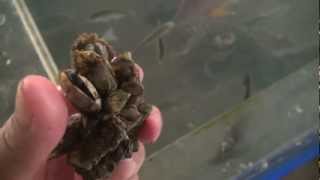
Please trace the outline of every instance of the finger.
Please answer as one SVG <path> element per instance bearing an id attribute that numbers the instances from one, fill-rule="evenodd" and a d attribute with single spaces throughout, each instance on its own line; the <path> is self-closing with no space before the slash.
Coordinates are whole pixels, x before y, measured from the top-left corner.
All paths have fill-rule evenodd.
<path id="1" fill-rule="evenodd" d="M 156 141 L 159 137 L 161 132 L 162 124 L 162 118 L 160 110 L 156 107 L 153 107 L 152 111 L 147 119 L 146 119 L 144 124 L 140 132 L 140 134 L 139 136 L 141 140 L 142 141 L 146 143 L 152 143 Z M 138 77 L 139 77 L 140 81 L 142 81 L 144 76 L 144 73 L 142 68 L 137 64 L 135 64 L 135 72 Z"/>
<path id="2" fill-rule="evenodd" d="M 129 178 L 128 180 L 139 180 L 139 177 L 136 173 L 135 175 Z"/>
<path id="3" fill-rule="evenodd" d="M 140 68 L 142 67 L 137 64 L 135 64 L 135 73 L 138 78 L 139 76 L 139 79 L 142 83 L 144 76 L 144 72 L 142 68 Z"/>
<path id="4" fill-rule="evenodd" d="M 46 162 L 42 162 L 44 163 L 38 168 L 33 177 L 33 180 L 42 180 L 46 179 Z"/>
<path id="5" fill-rule="evenodd" d="M 142 142 L 139 141 L 138 144 L 139 142 L 138 152 L 134 153 L 132 156 L 133 161 L 136 163 L 136 169 L 135 173 L 137 173 L 140 169 L 145 159 L 145 148 Z"/>
<path id="6" fill-rule="evenodd" d="M 67 113 L 67 109 L 63 98 L 54 85 L 44 77 L 38 76 L 27 76 L 19 85 L 16 100 L 16 104 L 15 111 L 11 117 L 0 130 L 0 176 L 2 180 L 27 180 L 31 178 L 44 161 L 46 161 L 49 154 L 63 135 L 66 125 Z"/>
<path id="7" fill-rule="evenodd" d="M 162 126 L 162 116 L 160 111 L 157 107 L 153 106 L 152 111 L 151 111 L 149 116 L 146 119 L 141 129 L 139 134 L 139 138 L 142 142 L 147 143 L 154 143 L 159 137 L 161 132 Z"/>
<path id="8" fill-rule="evenodd" d="M 82 176 L 76 173 L 74 173 L 74 180 L 83 180 Z"/>
<path id="9" fill-rule="evenodd" d="M 46 180 L 73 180 L 74 178 L 74 171 L 71 166 L 69 166 L 66 162 L 66 158 L 67 157 L 63 156 L 56 159 L 53 159 L 48 162 L 47 167 Z"/>
<path id="10" fill-rule="evenodd" d="M 123 160 L 119 162 L 118 167 L 117 165 L 116 169 L 113 171 L 111 180 L 126 180 L 136 174 L 140 168 L 145 158 L 145 150 L 144 146 L 140 141 L 139 143 L 139 148 L 138 152 L 134 153 L 132 156 L 132 158 Z"/>

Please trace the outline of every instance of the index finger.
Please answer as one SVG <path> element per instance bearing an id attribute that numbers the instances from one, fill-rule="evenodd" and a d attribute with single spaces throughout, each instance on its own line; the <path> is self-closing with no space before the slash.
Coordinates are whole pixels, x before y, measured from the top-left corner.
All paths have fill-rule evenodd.
<path id="1" fill-rule="evenodd" d="M 139 138 L 142 142 L 147 143 L 154 143 L 159 137 L 161 132 L 162 126 L 162 116 L 160 110 L 155 106 L 154 105 L 150 113 L 150 114 L 146 119 L 139 134 Z M 135 64 L 135 70 L 136 76 L 138 76 L 141 82 L 143 80 L 144 74 L 143 69 L 137 64 Z"/>
<path id="2" fill-rule="evenodd" d="M 147 143 L 154 143 L 159 137 L 161 132 L 162 126 L 162 116 L 160 111 L 157 107 L 153 106 L 152 110 L 150 113 L 150 115 L 146 118 L 144 123 L 139 133 L 139 138 L 142 142 Z"/>

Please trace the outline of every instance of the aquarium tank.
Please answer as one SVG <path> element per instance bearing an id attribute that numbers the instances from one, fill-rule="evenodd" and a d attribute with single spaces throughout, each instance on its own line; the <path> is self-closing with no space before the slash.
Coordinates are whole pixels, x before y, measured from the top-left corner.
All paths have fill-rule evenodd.
<path id="1" fill-rule="evenodd" d="M 163 129 L 158 142 L 146 146 L 147 156 L 139 174 L 141 180 L 169 180 L 256 179 L 317 179 L 318 135 L 319 113 L 318 67 L 319 61 L 319 1 L 283 0 L 149 0 L 111 0 L 107 1 L 63 0 L 0 0 L 0 105 L 1 125 L 13 113 L 15 93 L 19 80 L 29 74 L 41 74 L 56 83 L 59 70 L 66 68 L 70 65 L 70 48 L 74 40 L 80 33 L 87 32 L 97 33 L 101 37 L 112 44 L 117 51 L 131 51 L 135 60 L 144 70 L 145 97 L 162 111 L 163 119 Z"/>

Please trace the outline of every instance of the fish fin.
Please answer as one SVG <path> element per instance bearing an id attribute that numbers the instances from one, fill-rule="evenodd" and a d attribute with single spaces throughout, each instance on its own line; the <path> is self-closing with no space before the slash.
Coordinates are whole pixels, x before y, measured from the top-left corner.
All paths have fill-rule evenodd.
<path id="1" fill-rule="evenodd" d="M 159 60 L 162 60 L 165 54 L 165 48 L 164 43 L 162 38 L 159 38 L 158 41 L 159 55 Z"/>
<path id="2" fill-rule="evenodd" d="M 245 92 L 244 99 L 245 100 L 249 98 L 250 98 L 251 94 L 251 78 L 249 74 L 247 74 L 249 73 L 245 74 L 243 82 L 245 88 Z"/>

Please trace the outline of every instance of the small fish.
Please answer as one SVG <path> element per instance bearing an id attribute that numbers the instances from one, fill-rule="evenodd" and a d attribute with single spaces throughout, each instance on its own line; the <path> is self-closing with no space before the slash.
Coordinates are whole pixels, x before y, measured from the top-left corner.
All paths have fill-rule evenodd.
<path id="1" fill-rule="evenodd" d="M 303 45 L 292 47 L 284 48 L 276 50 L 273 51 L 272 54 L 277 57 L 281 58 L 287 56 L 292 56 L 303 53 L 304 52 L 309 52 L 307 51 L 313 52 L 311 51 L 315 52 L 315 49 L 316 51 L 318 45 L 317 44 L 316 42 L 311 42 L 311 43 Z"/>
<path id="2" fill-rule="evenodd" d="M 110 10 L 102 10 L 97 12 L 96 12 L 92 14 L 89 18 L 90 21 L 95 22 L 102 22 L 106 23 L 112 21 L 116 21 L 124 18 L 128 16 L 128 14 L 123 12 Z"/>
<path id="3" fill-rule="evenodd" d="M 229 10 L 230 5 L 231 5 L 237 2 L 238 1 L 230 0 L 180 0 L 180 2 L 177 8 L 177 12 L 174 18 L 178 21 L 183 21 L 188 19 L 197 17 L 201 16 L 218 17 L 223 17 L 229 15 L 234 15 L 232 14 L 234 13 Z"/>
<path id="4" fill-rule="evenodd" d="M 279 5 L 274 8 L 266 10 L 261 12 L 256 16 L 247 20 L 246 20 L 242 23 L 249 27 L 254 26 L 263 21 L 267 20 L 272 17 L 279 16 L 277 15 L 282 15 L 288 12 L 290 12 L 289 11 L 291 7 L 290 5 Z"/>
<path id="5" fill-rule="evenodd" d="M 162 37 L 168 33 L 175 27 L 175 23 L 172 21 L 170 21 L 163 24 L 157 27 L 149 34 L 138 44 L 134 50 L 134 53 L 137 50 L 141 47 L 148 44 L 156 39 L 158 39 Z"/>
<path id="6" fill-rule="evenodd" d="M 243 84 L 245 88 L 245 91 L 244 100 L 248 99 L 251 95 L 251 79 L 249 74 L 246 74 L 244 77 Z"/>
<path id="7" fill-rule="evenodd" d="M 6 22 L 6 15 L 2 14 L 0 14 L 0 26 L 4 25 Z"/>
<path id="8" fill-rule="evenodd" d="M 12 60 L 11 59 L 7 59 L 6 62 L 6 66 L 9 66 L 12 62 Z"/>
<path id="9" fill-rule="evenodd" d="M 210 17 L 226 17 L 224 16 L 234 15 L 234 12 L 233 12 L 229 10 L 230 4 L 230 2 L 229 1 L 225 1 L 223 2 L 219 5 L 217 7 L 213 7 L 213 8 L 209 10 L 208 15 Z"/>
<path id="10" fill-rule="evenodd" d="M 162 60 L 165 54 L 165 48 L 164 43 L 162 38 L 159 38 L 158 41 L 159 57 L 158 55 L 160 61 L 161 60 Z"/>

